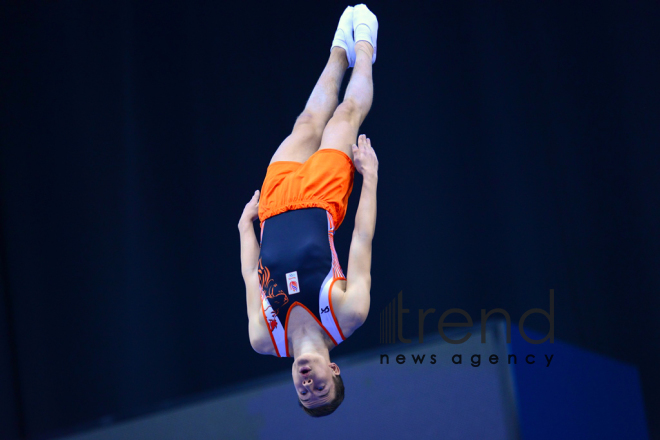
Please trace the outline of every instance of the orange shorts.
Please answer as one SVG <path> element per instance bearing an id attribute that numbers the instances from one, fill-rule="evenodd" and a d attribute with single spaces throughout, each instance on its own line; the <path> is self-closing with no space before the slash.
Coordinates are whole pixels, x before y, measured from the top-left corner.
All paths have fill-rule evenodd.
<path id="1" fill-rule="evenodd" d="M 349 156 L 345 153 L 336 149 L 319 149 L 307 159 L 305 163 L 290 161 L 276 161 L 268 166 L 260 196 L 258 214 L 261 227 L 265 219 L 287 211 L 304 208 L 317 207 L 323 208 L 332 215 L 337 230 L 345 216 L 349 197 L 353 189 L 355 167 Z"/>

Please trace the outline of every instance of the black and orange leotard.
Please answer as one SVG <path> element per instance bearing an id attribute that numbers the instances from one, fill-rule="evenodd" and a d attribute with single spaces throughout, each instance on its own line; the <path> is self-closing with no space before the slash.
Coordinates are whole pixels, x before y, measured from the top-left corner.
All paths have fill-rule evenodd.
<path id="1" fill-rule="evenodd" d="M 291 356 L 287 342 L 287 325 L 289 314 L 294 307 L 301 306 L 311 314 L 336 345 L 345 340 L 333 309 L 331 290 L 335 281 L 345 278 L 338 261 L 333 242 L 334 224 L 332 216 L 321 208 L 314 207 L 288 211 L 269 218 L 261 224 L 261 247 L 258 270 L 262 296 L 262 313 L 268 327 L 277 356 L 284 357 Z"/>

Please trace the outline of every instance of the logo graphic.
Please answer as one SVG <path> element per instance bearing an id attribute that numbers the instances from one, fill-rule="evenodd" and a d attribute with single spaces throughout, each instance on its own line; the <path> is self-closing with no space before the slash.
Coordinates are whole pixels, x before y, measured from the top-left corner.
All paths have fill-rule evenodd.
<path id="1" fill-rule="evenodd" d="M 554 344 L 554 289 L 549 289 L 549 312 L 539 308 L 534 308 L 527 311 L 522 315 L 518 324 L 520 333 L 524 340 L 531 344 L 542 344 L 547 340 Z M 411 344 L 412 340 L 403 336 L 403 317 L 411 310 L 403 307 L 403 290 L 396 297 L 390 301 L 380 314 L 380 342 L 386 344 L 399 342 Z M 437 327 L 440 335 L 444 341 L 450 344 L 462 344 L 471 337 L 473 333 L 467 332 L 461 339 L 453 339 L 446 335 L 444 329 L 446 327 L 473 327 L 472 317 L 464 310 L 457 308 L 453 308 L 446 311 L 440 316 Z M 546 317 L 549 323 L 549 331 L 543 339 L 535 340 L 530 338 L 524 331 L 524 323 L 530 314 L 540 314 Z M 487 312 L 485 308 L 481 310 L 481 343 L 486 343 L 486 321 L 492 314 L 501 314 L 506 320 L 506 343 L 511 344 L 511 319 L 509 313 L 500 307 Z M 424 337 L 423 331 L 424 321 L 427 315 L 436 313 L 436 309 L 419 309 L 419 343 L 423 343 Z M 463 315 L 465 322 L 444 322 L 449 315 Z"/>
<path id="2" fill-rule="evenodd" d="M 321 313 L 324 314 L 322 313 L 327 313 L 331 310 L 329 310 L 329 306 L 324 307 L 326 308 L 322 308 Z"/>
<path id="3" fill-rule="evenodd" d="M 269 320 L 268 321 L 269 330 L 272 332 L 277 326 L 277 320 L 276 320 L 273 315 L 273 318 Z"/>
<path id="4" fill-rule="evenodd" d="M 297 271 L 295 271 L 286 274 L 287 287 L 289 296 L 290 295 L 295 294 L 300 292 L 300 287 L 298 278 Z"/>
<path id="5" fill-rule="evenodd" d="M 278 326 L 276 318 L 280 308 L 289 302 L 288 296 L 280 288 L 276 294 L 275 291 L 277 284 L 270 276 L 270 272 L 268 268 L 262 264 L 261 257 L 258 262 L 259 266 L 258 271 L 262 300 L 267 297 L 269 305 L 264 312 L 270 314 L 270 319 L 268 319 L 268 324 L 271 331 Z"/>

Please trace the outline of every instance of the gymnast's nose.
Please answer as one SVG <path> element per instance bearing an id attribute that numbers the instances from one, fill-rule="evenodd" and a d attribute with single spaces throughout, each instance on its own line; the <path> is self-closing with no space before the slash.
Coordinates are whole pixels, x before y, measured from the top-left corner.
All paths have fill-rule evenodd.
<path id="1" fill-rule="evenodd" d="M 308 379 L 303 380 L 303 385 L 306 386 L 310 386 L 312 383 L 312 379 L 310 378 L 306 378 Z"/>

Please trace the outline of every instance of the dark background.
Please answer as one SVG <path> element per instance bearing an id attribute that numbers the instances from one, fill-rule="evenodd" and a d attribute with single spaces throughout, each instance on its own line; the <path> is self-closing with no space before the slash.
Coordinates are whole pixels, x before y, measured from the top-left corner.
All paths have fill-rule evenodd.
<path id="1" fill-rule="evenodd" d="M 262 183 L 271 155 L 290 131 L 326 61 L 335 27 L 346 3 L 232 3 L 202 0 L 182 2 L 10 1 L 0 5 L 1 96 L 0 231 L 0 414 L 2 438 L 36 438 L 128 418 L 221 391 L 264 374 L 290 369 L 290 361 L 258 355 L 249 346 L 244 287 L 240 271 L 238 221 L 245 204 Z M 401 290 L 413 317 L 418 308 L 436 308 L 436 319 L 427 318 L 427 332 L 435 332 L 439 313 L 454 306 L 467 310 L 477 322 L 481 308 L 505 307 L 515 323 L 528 308 L 548 308 L 548 289 L 555 290 L 555 334 L 558 338 L 639 366 L 648 415 L 660 411 L 658 372 L 660 233 L 658 218 L 660 115 L 660 4 L 656 2 L 417 2 L 378 1 L 367 4 L 379 17 L 378 58 L 374 66 L 375 100 L 362 131 L 370 137 L 380 162 L 378 218 L 373 250 L 372 312 L 366 324 L 332 354 L 356 353 L 379 344 L 379 311 Z M 358 175 L 345 222 L 335 236 L 339 259 L 345 269 L 362 178 Z M 660 439 L 659 419 L 648 417 L 652 434 Z M 546 331 L 547 321 L 529 318 L 530 326 Z M 405 333 L 416 336 L 414 317 Z"/>

